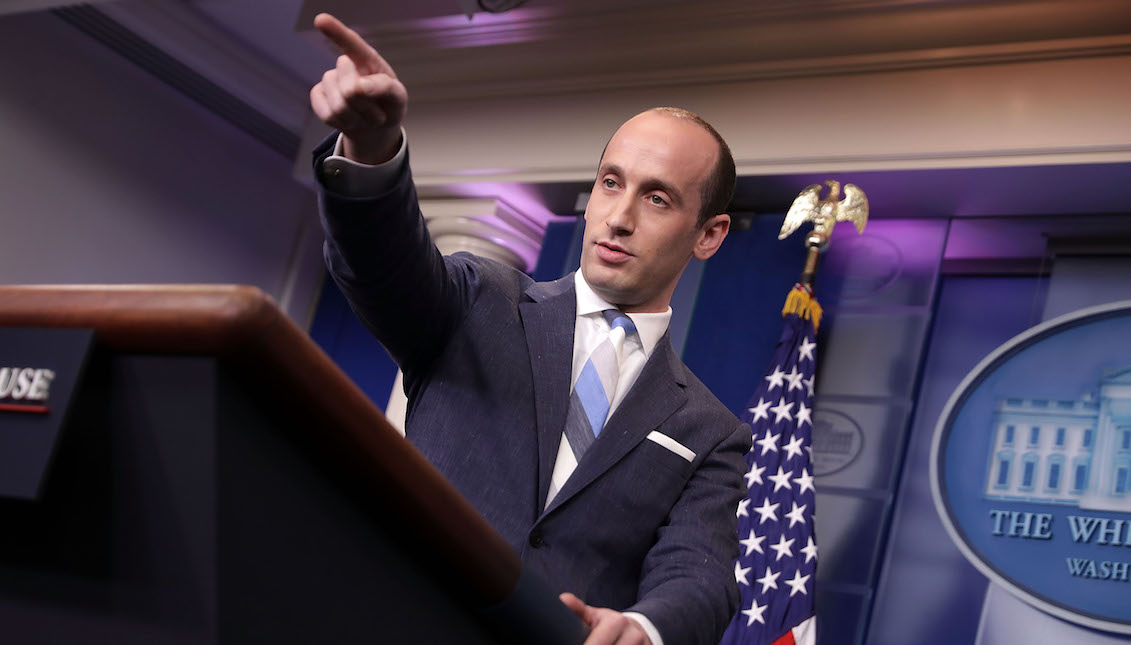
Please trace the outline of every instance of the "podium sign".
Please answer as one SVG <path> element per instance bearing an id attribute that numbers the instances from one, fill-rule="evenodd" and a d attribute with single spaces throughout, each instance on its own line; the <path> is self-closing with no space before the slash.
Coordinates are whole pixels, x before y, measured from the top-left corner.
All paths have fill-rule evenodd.
<path id="1" fill-rule="evenodd" d="M 0 497 L 36 499 L 50 466 L 71 398 L 80 379 L 93 339 L 93 331 L 82 329 L 44 329 L 0 328 Z"/>

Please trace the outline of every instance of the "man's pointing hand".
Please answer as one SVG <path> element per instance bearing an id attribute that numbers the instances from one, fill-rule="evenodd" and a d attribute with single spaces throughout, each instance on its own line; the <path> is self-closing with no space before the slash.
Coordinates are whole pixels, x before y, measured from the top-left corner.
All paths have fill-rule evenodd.
<path id="1" fill-rule="evenodd" d="M 330 15 L 323 13 L 315 17 L 314 26 L 342 51 L 334 69 L 328 70 L 310 92 L 311 108 L 324 123 L 342 132 L 344 153 L 349 158 L 362 163 L 377 164 L 390 160 L 400 147 L 401 126 L 407 109 L 407 91 L 389 64 L 358 34 Z"/>

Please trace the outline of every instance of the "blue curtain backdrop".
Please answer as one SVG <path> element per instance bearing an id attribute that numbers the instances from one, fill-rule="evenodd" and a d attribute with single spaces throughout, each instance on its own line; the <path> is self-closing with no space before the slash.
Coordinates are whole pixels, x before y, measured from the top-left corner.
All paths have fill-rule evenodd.
<path id="1" fill-rule="evenodd" d="M 716 255 L 705 264 L 683 354 L 684 361 L 696 375 L 736 416 L 740 415 L 757 382 L 764 375 L 782 328 L 781 312 L 786 296 L 799 277 L 806 256 L 800 236 L 796 235 L 784 242 L 776 239 L 785 216 L 761 216 L 752 218 L 749 231 L 733 230 Z M 822 302 L 821 285 L 817 283 L 818 300 Z"/>

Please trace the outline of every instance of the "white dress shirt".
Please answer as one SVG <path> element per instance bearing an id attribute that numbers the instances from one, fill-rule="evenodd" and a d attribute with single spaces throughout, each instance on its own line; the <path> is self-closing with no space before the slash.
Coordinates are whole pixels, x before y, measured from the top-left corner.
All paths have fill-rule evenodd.
<path id="1" fill-rule="evenodd" d="M 617 388 L 612 398 L 607 418 L 611 417 L 635 382 L 655 347 L 667 329 L 672 313 L 670 306 L 665 312 L 627 314 L 637 329 L 637 334 L 626 337 L 621 350 Z M 580 270 L 574 274 L 576 297 L 577 301 L 571 382 L 575 384 L 591 353 L 609 334 L 610 326 L 602 314 L 604 310 L 617 308 L 596 294 L 584 279 Z M 548 506 L 576 468 L 577 463 L 563 433 L 549 488 L 546 504 Z"/>
<path id="2" fill-rule="evenodd" d="M 381 165 L 367 165 L 343 157 L 343 142 L 340 134 L 333 153 L 323 163 L 322 180 L 326 188 L 338 194 L 361 198 L 375 196 L 384 192 L 406 161 L 407 138 L 402 129 L 402 143 L 394 157 Z M 621 353 L 618 384 L 609 409 L 610 418 L 636 380 L 654 349 L 668 328 L 672 314 L 670 306 L 665 312 L 628 314 L 638 333 L 626 338 Z M 601 311 L 617 308 L 596 294 L 587 283 L 579 270 L 574 275 L 577 302 L 570 392 L 590 354 L 609 332 L 610 328 Z M 547 506 L 575 470 L 577 463 L 563 432 L 546 502 Z M 664 645 L 659 632 L 645 615 L 633 612 L 624 612 L 625 616 L 635 621 L 647 634 L 653 645 Z"/>

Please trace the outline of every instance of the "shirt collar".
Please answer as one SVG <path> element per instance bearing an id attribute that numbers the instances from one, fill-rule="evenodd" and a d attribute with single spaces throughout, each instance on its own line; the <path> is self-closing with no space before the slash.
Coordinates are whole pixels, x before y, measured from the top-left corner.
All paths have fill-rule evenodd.
<path id="1" fill-rule="evenodd" d="M 650 356 L 652 352 L 668 328 L 672 314 L 670 305 L 665 312 L 653 313 L 633 313 L 627 314 L 636 327 L 645 355 Z M 616 309 L 615 305 L 609 303 L 595 293 L 585 280 L 579 269 L 574 275 L 577 304 L 577 317 L 598 314 L 607 309 Z"/>

